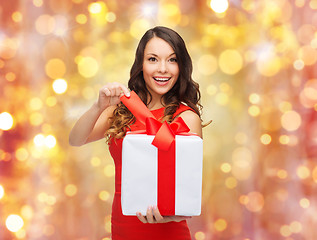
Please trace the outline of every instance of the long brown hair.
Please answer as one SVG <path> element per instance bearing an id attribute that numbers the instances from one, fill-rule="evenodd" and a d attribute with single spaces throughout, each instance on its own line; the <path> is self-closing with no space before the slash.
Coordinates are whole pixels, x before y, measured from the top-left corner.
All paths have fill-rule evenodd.
<path id="1" fill-rule="evenodd" d="M 197 113 L 200 118 L 201 114 L 202 106 L 199 102 L 201 95 L 200 96 L 199 85 L 192 78 L 192 61 L 189 55 L 184 41 L 180 35 L 173 30 L 166 27 L 158 26 L 148 30 L 141 39 L 136 50 L 135 59 L 130 72 L 130 77 L 128 84 L 129 89 L 135 91 L 144 103 L 147 105 L 151 102 L 152 97 L 146 86 L 143 76 L 143 66 L 144 52 L 146 45 L 154 36 L 162 39 L 168 43 L 172 47 L 175 52 L 180 74 L 175 84 L 171 90 L 162 96 L 161 102 L 165 107 L 163 120 L 170 122 L 173 120 L 173 115 L 182 102 L 192 108 Z M 126 134 L 127 127 L 135 121 L 134 117 L 128 109 L 120 102 L 114 112 L 111 126 L 106 133 L 109 139 L 113 137 L 116 138 L 121 138 Z"/>

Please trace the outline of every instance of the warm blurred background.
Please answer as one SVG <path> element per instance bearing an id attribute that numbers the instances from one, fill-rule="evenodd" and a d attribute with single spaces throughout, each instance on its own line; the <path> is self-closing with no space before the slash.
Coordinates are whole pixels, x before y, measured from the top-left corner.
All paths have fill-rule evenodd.
<path id="1" fill-rule="evenodd" d="M 204 140 L 203 214 L 189 221 L 193 240 L 317 240 L 317 13 L 317 0 L 177 0 L 146 1 L 118 0 L 89 1 L 85 0 L 0 0 L 0 13 L 0 239 L 109 240 L 111 226 L 110 219 L 112 199 L 114 188 L 114 165 L 104 140 L 78 148 L 68 146 L 68 134 L 76 119 L 96 100 L 99 88 L 107 82 L 117 81 L 126 84 L 138 41 L 147 29 L 156 25 L 163 25 L 173 28 L 183 36 L 194 63 L 194 78 L 201 86 L 204 121 L 213 120 L 212 124 L 204 129 Z"/>

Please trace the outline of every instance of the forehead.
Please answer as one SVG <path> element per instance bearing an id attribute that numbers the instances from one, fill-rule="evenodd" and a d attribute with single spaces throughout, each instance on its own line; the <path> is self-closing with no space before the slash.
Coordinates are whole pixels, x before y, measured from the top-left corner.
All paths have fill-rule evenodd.
<path id="1" fill-rule="evenodd" d="M 169 43 L 162 39 L 157 37 L 152 37 L 154 38 L 150 39 L 146 45 L 144 52 L 144 54 L 150 54 L 152 53 L 159 56 L 160 55 L 164 56 L 165 55 L 170 55 L 175 52 L 174 51 L 173 49 L 169 44 Z"/>

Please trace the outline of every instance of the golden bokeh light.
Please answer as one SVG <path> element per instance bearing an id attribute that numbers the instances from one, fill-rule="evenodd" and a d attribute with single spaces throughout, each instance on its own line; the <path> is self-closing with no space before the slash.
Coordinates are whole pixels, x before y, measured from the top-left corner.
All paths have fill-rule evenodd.
<path id="1" fill-rule="evenodd" d="M 110 197 L 110 195 L 108 191 L 101 191 L 99 194 L 99 198 L 103 201 L 107 201 Z"/>
<path id="2" fill-rule="evenodd" d="M 217 63 L 217 58 L 212 55 L 204 55 L 200 57 L 198 61 L 198 70 L 203 74 L 209 76 L 207 75 L 211 75 L 216 72 L 218 66 Z"/>
<path id="3" fill-rule="evenodd" d="M 217 13 L 223 13 L 228 10 L 229 5 L 228 0 L 210 0 L 210 8 Z"/>
<path id="4" fill-rule="evenodd" d="M 35 22 L 35 27 L 38 33 L 42 34 L 43 35 L 47 35 L 53 32 L 55 28 L 55 21 L 54 17 L 51 16 L 47 14 L 46 14 L 39 16 Z"/>
<path id="5" fill-rule="evenodd" d="M 0 200 L 4 197 L 5 193 L 4 189 L 2 185 L 0 185 Z"/>
<path id="6" fill-rule="evenodd" d="M 298 167 L 296 172 L 298 177 L 301 179 L 305 179 L 309 177 L 310 177 L 310 171 L 308 167 L 304 166 L 300 166 Z"/>
<path id="7" fill-rule="evenodd" d="M 66 92 L 68 85 L 66 80 L 64 79 L 58 79 L 54 80 L 54 81 L 52 85 L 52 87 L 55 93 L 60 94 L 62 94 Z"/>
<path id="8" fill-rule="evenodd" d="M 61 78 L 65 75 L 66 71 L 66 67 L 64 61 L 60 60 L 62 59 L 55 58 L 54 59 L 50 59 L 46 64 L 45 67 L 45 71 L 48 77 L 53 78 L 51 79 L 56 79 Z"/>
<path id="9" fill-rule="evenodd" d="M 272 139 L 270 135 L 268 134 L 263 134 L 262 136 L 261 134 L 260 140 L 262 144 L 267 145 L 271 143 Z"/>
<path id="10" fill-rule="evenodd" d="M 195 233 L 195 239 L 198 240 L 205 240 L 206 237 L 204 232 L 199 231 Z"/>
<path id="11" fill-rule="evenodd" d="M 243 59 L 239 52 L 236 50 L 230 49 L 226 49 L 228 50 L 223 51 L 220 56 L 219 59 L 219 66 L 221 70 L 222 71 L 227 74 L 232 75 L 236 74 L 238 72 L 242 69 L 243 65 Z"/>
<path id="12" fill-rule="evenodd" d="M 224 219 L 220 219 L 222 218 L 218 219 L 214 222 L 214 229 L 219 232 L 221 232 L 225 230 L 226 230 L 227 226 L 227 221 Z"/>
<path id="13" fill-rule="evenodd" d="M 231 170 L 232 169 L 230 164 L 228 163 L 223 163 L 220 168 L 221 168 L 221 170 L 225 173 L 229 173 Z"/>
<path id="14" fill-rule="evenodd" d="M 301 198 L 303 199 L 300 199 L 299 203 L 302 208 L 306 209 L 310 207 L 310 200 L 306 198 Z"/>
<path id="15" fill-rule="evenodd" d="M 69 185 L 66 185 L 64 190 L 65 194 L 69 197 L 74 197 L 72 196 L 76 195 L 78 190 L 76 185 L 72 184 L 67 184 Z"/>
<path id="16" fill-rule="evenodd" d="M 253 212 L 257 212 L 261 211 L 264 205 L 264 199 L 263 195 L 259 192 L 250 192 L 248 195 L 248 202 L 246 203 L 246 207 L 249 211 Z"/>
<path id="17" fill-rule="evenodd" d="M 13 13 L 12 14 L 12 20 L 15 22 L 21 22 L 23 19 L 23 14 L 22 16 L 21 12 L 17 11 Z"/>
<path id="18" fill-rule="evenodd" d="M 22 218 L 18 215 L 14 214 L 9 215 L 6 219 L 6 226 L 9 231 L 13 232 L 17 232 L 24 226 L 24 222 Z"/>
<path id="19" fill-rule="evenodd" d="M 13 127 L 14 123 L 14 121 L 13 117 L 10 113 L 6 112 L 2 112 L 1 114 L 0 112 L 0 129 L 5 131 L 9 130 Z"/>
<path id="20" fill-rule="evenodd" d="M 95 58 L 91 57 L 83 57 L 79 60 L 78 65 L 78 71 L 83 77 L 88 78 L 94 77 L 97 73 L 99 69 L 99 64 Z"/>
<path id="21" fill-rule="evenodd" d="M 293 131 L 297 130 L 300 126 L 302 122 L 301 116 L 295 111 L 288 111 L 284 113 L 281 118 L 281 124 L 283 128 L 289 131 Z"/>

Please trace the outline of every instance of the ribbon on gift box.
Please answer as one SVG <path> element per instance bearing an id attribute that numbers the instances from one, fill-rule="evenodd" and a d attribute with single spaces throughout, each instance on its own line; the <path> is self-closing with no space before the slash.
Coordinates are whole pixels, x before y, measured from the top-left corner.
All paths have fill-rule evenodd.
<path id="1" fill-rule="evenodd" d="M 181 117 L 176 118 L 170 125 L 165 121 L 162 123 L 158 121 L 134 91 L 130 91 L 130 97 L 122 96 L 120 99 L 123 103 L 131 112 L 146 128 L 145 133 L 148 135 L 155 135 L 152 144 L 158 148 L 158 194 L 157 204 L 161 214 L 164 215 L 175 215 L 175 177 L 176 172 L 175 155 L 175 134 L 181 134 L 188 133 L 190 130 Z"/>

